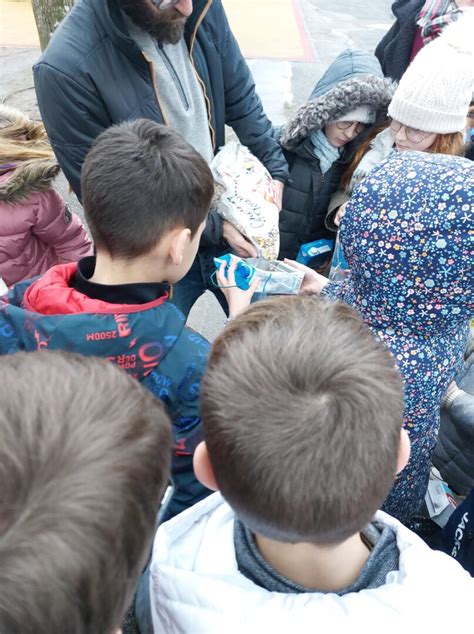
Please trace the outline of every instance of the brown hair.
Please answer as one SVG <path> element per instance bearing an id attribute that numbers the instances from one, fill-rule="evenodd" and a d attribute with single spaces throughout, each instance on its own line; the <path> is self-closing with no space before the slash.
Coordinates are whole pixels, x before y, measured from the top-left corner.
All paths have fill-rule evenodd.
<path id="1" fill-rule="evenodd" d="M 404 405 L 401 378 L 389 350 L 373 336 L 353 309 L 340 302 L 331 302 L 312 296 L 296 296 L 267 300 L 257 303 L 233 320 L 215 341 L 201 389 L 201 404 L 204 434 L 218 487 L 236 513 L 249 528 L 270 538 L 288 542 L 339 543 L 363 528 L 385 499 L 395 477 Z"/>
<path id="2" fill-rule="evenodd" d="M 438 134 L 432 146 L 426 152 L 460 156 L 464 156 L 465 150 L 465 144 L 462 132 L 453 132 L 455 133 Z M 370 149 L 370 144 L 376 136 L 390 125 L 390 121 L 385 121 L 381 124 L 375 126 L 357 149 L 352 160 L 344 174 L 341 183 L 345 190 L 349 191 L 351 180 L 354 173 L 362 158 Z"/>
<path id="3" fill-rule="evenodd" d="M 464 137 L 462 132 L 453 132 L 455 133 L 443 134 L 438 134 L 438 135 L 433 144 L 427 151 L 433 153 L 452 155 L 459 156 L 464 156 L 465 150 L 465 146 Z"/>
<path id="4" fill-rule="evenodd" d="M 345 190 L 349 191 L 350 183 L 355 170 L 363 157 L 369 151 L 371 143 L 375 137 L 389 126 L 390 122 L 386 120 L 373 126 L 368 134 L 358 146 L 350 164 L 344 174 L 341 183 Z"/>
<path id="5" fill-rule="evenodd" d="M 5 634 L 36 634 L 43 632 L 78 634 L 111 634 L 120 624 L 132 598 L 137 578 L 146 560 L 154 531 L 156 514 L 169 474 L 171 450 L 170 422 L 162 404 L 136 382 L 107 361 L 63 352 L 17 353 L 0 359 L 0 555 L 0 631 Z"/>
<path id="6" fill-rule="evenodd" d="M 81 188 L 86 219 L 97 249 L 106 251 L 113 257 L 129 259 L 145 255 L 157 245 L 166 232 L 180 226 L 189 228 L 193 236 L 207 215 L 214 191 L 214 181 L 209 167 L 201 155 L 174 130 L 149 120 L 140 119 L 110 127 L 96 139 L 83 164 L 81 178 Z"/>

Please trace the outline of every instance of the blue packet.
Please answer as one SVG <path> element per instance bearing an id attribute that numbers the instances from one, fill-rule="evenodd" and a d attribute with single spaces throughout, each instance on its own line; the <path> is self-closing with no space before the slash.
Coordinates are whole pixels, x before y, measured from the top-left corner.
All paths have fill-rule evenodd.
<path id="1" fill-rule="evenodd" d="M 223 261 L 226 263 L 225 270 L 226 277 L 233 257 L 238 260 L 235 271 L 235 280 L 236 286 L 242 290 L 246 290 L 249 288 L 255 274 L 255 268 L 246 263 L 245 261 L 231 254 L 226 254 L 222 256 L 214 258 L 214 263 L 217 269 L 219 269 Z"/>
<path id="2" fill-rule="evenodd" d="M 314 260 L 319 257 L 331 252 L 334 246 L 334 240 L 326 239 L 322 239 L 301 245 L 296 260 L 296 262 L 307 265 Z"/>

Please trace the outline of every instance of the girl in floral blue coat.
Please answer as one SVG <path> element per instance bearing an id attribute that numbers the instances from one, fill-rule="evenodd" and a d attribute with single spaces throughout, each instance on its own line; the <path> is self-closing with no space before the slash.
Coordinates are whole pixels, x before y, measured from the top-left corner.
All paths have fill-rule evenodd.
<path id="1" fill-rule="evenodd" d="M 404 379 L 406 407 L 404 425 L 409 433 L 412 449 L 409 463 L 399 476 L 384 506 L 385 510 L 405 522 L 418 512 L 423 502 L 427 486 L 431 459 L 439 428 L 441 398 L 461 365 L 469 334 L 469 321 L 474 309 L 474 164 L 463 158 L 417 152 L 396 153 L 379 165 L 355 190 L 341 223 L 340 240 L 351 271 L 346 281 L 333 283 L 304 266 L 306 275 L 302 291 L 320 293 L 334 299 L 341 299 L 357 309 L 374 332 L 391 350 Z"/>

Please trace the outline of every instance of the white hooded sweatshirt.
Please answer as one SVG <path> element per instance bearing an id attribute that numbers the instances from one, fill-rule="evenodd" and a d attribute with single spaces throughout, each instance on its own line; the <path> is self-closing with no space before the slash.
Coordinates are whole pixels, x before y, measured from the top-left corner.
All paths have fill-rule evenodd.
<path id="1" fill-rule="evenodd" d="M 153 625 L 155 634 L 279 634 L 361 632 L 394 632 L 408 634 L 414 632 L 445 633 L 448 626 L 452 631 L 471 632 L 473 628 L 470 612 L 474 597 L 474 580 L 452 559 L 442 553 L 433 551 L 417 536 L 387 514 L 378 511 L 374 519 L 381 524 L 392 526 L 396 533 L 400 556 L 400 569 L 387 575 L 386 584 L 378 588 L 339 596 L 333 593 L 318 593 L 288 594 L 268 591 L 256 585 L 238 571 L 233 540 L 234 513 L 218 492 L 161 526 L 155 538 L 151 566 L 150 585 Z"/>

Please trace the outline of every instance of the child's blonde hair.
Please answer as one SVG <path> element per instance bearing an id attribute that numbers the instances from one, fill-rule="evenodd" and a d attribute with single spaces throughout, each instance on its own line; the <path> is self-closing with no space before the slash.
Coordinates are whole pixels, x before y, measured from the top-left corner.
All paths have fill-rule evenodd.
<path id="1" fill-rule="evenodd" d="M 0 164 L 20 162 L 22 163 L 40 160 L 51 160 L 55 158 L 54 153 L 49 143 L 45 128 L 41 122 L 34 122 L 25 115 L 16 109 L 5 106 L 0 106 Z"/>

